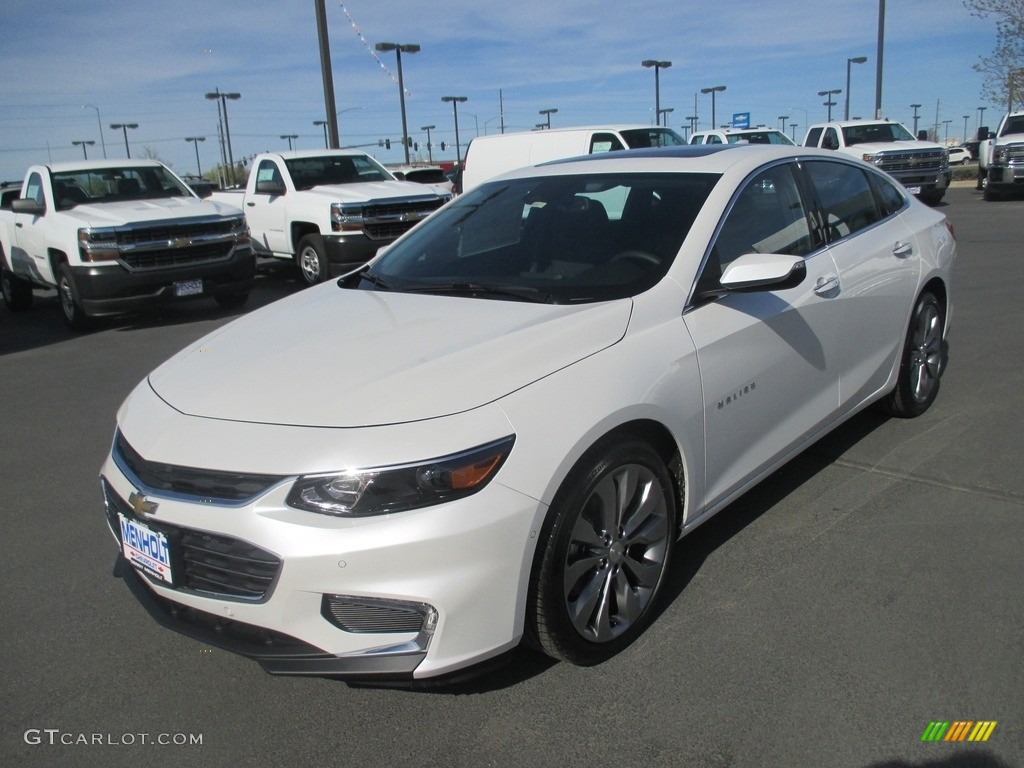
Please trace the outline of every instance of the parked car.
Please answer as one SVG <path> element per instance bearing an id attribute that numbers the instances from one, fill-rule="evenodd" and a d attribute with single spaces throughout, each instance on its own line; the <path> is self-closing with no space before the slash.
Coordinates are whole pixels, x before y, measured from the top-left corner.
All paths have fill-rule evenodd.
<path id="1" fill-rule="evenodd" d="M 901 418 L 922 415 L 937 397 L 952 311 L 955 237 L 944 215 L 921 204 L 887 174 L 841 154 L 803 148 L 727 145 L 619 152 L 522 169 L 470 190 L 397 241 L 360 271 L 262 308 L 190 345 L 143 380 L 119 410 L 112 450 L 100 471 L 107 518 L 136 595 L 169 627 L 255 659 L 271 672 L 414 681 L 493 661 L 523 641 L 557 659 L 588 665 L 607 659 L 633 642 L 654 617 L 677 541 L 850 416 L 875 403 Z M 311 396 L 311 382 L 324 382 L 330 396 Z"/>
<path id="2" fill-rule="evenodd" d="M 970 151 L 965 147 L 961 146 L 957 146 L 948 148 L 949 160 L 949 165 L 965 165 L 971 162 L 972 159 Z"/>
<path id="3" fill-rule="evenodd" d="M 717 144 L 745 142 L 755 144 L 772 144 L 794 146 L 795 142 L 780 130 L 762 127 L 750 129 L 726 129 L 702 131 L 694 133 L 689 140 L 689 144 Z"/>
<path id="4" fill-rule="evenodd" d="M 442 168 L 435 166 L 401 166 L 396 168 L 388 168 L 396 179 L 409 181 L 430 186 L 446 194 L 451 194 L 453 190 L 453 183 Z"/>
<path id="5" fill-rule="evenodd" d="M 548 161 L 620 150 L 685 145 L 686 141 L 670 128 L 640 125 L 605 125 L 599 126 L 565 128 L 491 135 L 474 138 L 467 147 L 461 183 L 456 186 L 460 192 L 467 191 L 487 180 L 507 171 Z"/>
<path id="6" fill-rule="evenodd" d="M 985 138 L 979 145 L 979 188 L 983 188 L 985 201 L 995 200 L 1012 191 L 1024 189 L 1024 111 L 1007 113 L 1002 119 L 996 131 Z"/>

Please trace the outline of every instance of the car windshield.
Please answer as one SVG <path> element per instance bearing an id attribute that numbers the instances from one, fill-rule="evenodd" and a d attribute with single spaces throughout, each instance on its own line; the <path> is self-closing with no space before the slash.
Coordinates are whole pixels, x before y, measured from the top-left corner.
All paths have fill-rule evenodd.
<path id="1" fill-rule="evenodd" d="M 54 195 L 58 210 L 66 210 L 81 204 L 173 197 L 193 197 L 192 191 L 162 166 L 124 167 L 88 169 L 72 171 L 54 172 L 52 176 Z"/>
<path id="2" fill-rule="evenodd" d="M 625 140 L 629 148 L 635 149 L 644 148 L 686 145 L 686 141 L 673 130 L 666 128 L 645 128 L 643 129 L 629 129 L 621 131 L 621 135 Z"/>
<path id="3" fill-rule="evenodd" d="M 384 168 L 367 155 L 331 155 L 297 158 L 286 160 L 286 165 L 297 189 L 306 190 L 323 185 L 334 185 L 372 181 L 392 181 L 394 177 Z"/>
<path id="4" fill-rule="evenodd" d="M 897 123 L 880 123 L 849 126 L 842 128 L 846 146 L 864 143 L 902 141 L 913 141 L 914 137 L 901 125 Z"/>
<path id="5" fill-rule="evenodd" d="M 477 187 L 422 223 L 363 270 L 345 279 L 341 285 L 366 289 L 470 296 L 490 299 L 566 303 L 602 301 L 635 295 L 653 286 L 666 274 L 693 222 L 719 177 L 712 174 L 646 174 L 628 173 L 549 176 L 491 182 Z"/>
<path id="6" fill-rule="evenodd" d="M 778 131 L 753 131 L 744 133 L 730 134 L 727 137 L 729 143 L 736 143 L 745 142 L 753 144 L 771 144 L 791 146 L 795 144 L 786 135 Z"/>

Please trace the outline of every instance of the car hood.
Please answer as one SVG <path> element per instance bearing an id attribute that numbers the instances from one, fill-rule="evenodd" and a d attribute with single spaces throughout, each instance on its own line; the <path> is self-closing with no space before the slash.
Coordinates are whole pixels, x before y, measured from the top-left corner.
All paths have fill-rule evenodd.
<path id="1" fill-rule="evenodd" d="M 395 180 L 391 181 L 373 181 L 319 186 L 306 190 L 302 190 L 302 194 L 322 197 L 327 203 L 336 202 L 365 202 L 385 199 L 402 198 L 400 199 L 417 198 L 428 200 L 436 199 L 438 195 L 433 193 L 430 188 L 413 182 Z"/>
<path id="2" fill-rule="evenodd" d="M 134 200 L 78 205 L 60 214 L 81 222 L 83 226 L 118 226 L 192 217 L 236 215 L 240 212 L 237 207 L 191 197 L 177 197 Z"/>
<path id="3" fill-rule="evenodd" d="M 250 422 L 323 427 L 354 427 L 412 422 L 458 413 L 484 405 L 616 343 L 625 333 L 633 306 L 630 299 L 579 306 L 554 305 L 341 289 L 333 283 L 314 288 L 250 314 L 193 344 L 149 375 L 153 391 L 174 409 L 192 416 Z"/>
<path id="4" fill-rule="evenodd" d="M 904 151 L 932 151 L 943 148 L 939 145 L 917 140 L 901 140 L 903 141 L 879 142 L 865 142 L 852 145 L 848 148 L 858 152 L 875 154 L 881 152 Z"/>

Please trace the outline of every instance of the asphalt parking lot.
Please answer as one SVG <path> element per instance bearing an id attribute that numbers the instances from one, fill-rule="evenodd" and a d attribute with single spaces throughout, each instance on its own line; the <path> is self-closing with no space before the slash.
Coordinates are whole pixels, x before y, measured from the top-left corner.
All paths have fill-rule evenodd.
<path id="1" fill-rule="evenodd" d="M 145 373 L 186 344 L 240 314 L 205 302 L 103 324 L 79 337 L 64 329 L 54 294 L 39 293 L 30 313 L 17 315 L 0 306 L 0 366 L 4 529 L 0 739 L 0 764 L 14 766 L 230 765 L 451 766 L 829 766 L 859 768 L 997 768 L 1024 765 L 1024 423 L 1022 249 L 1024 198 L 986 204 L 971 186 L 951 189 L 942 208 L 955 224 L 959 246 L 949 364 L 936 404 L 919 420 L 890 420 L 871 412 L 857 416 L 688 537 L 678 549 L 662 613 L 637 643 L 604 666 L 577 669 L 519 651 L 505 668 L 468 683 L 426 692 L 358 687 L 331 680 L 269 677 L 253 662 L 197 643 L 157 626 L 113 573 L 117 550 L 104 521 L 97 472 L 111 440 L 117 406 Z M 933 721 L 996 721 L 987 742 L 922 742 L 922 735 Z M 301 289 L 293 271 L 268 264 L 246 311 Z"/>

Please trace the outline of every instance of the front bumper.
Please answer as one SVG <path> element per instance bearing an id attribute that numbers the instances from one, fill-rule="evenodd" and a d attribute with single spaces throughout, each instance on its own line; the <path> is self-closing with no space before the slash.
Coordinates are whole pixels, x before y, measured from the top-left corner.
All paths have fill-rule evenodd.
<path id="1" fill-rule="evenodd" d="M 203 288 L 199 295 L 184 297 L 188 299 L 250 292 L 255 285 L 256 259 L 251 247 L 234 248 L 229 258 L 221 261 L 147 270 L 130 270 L 119 264 L 94 264 L 71 267 L 77 298 L 88 316 L 98 316 L 117 314 L 183 300 L 176 295 L 175 284 L 185 281 L 201 280 Z"/>
<path id="2" fill-rule="evenodd" d="M 373 240 L 361 233 L 347 233 L 343 235 L 328 235 L 323 238 L 325 253 L 328 264 L 328 277 L 342 276 L 361 267 L 374 257 L 379 249 L 393 242 L 393 240 Z"/>
<path id="3" fill-rule="evenodd" d="M 137 571 L 120 556 L 119 569 L 134 594 L 159 623 L 203 642 L 250 657 L 272 674 L 325 675 L 351 680 L 402 681 L 444 677 L 498 659 L 517 645 L 522 633 L 523 588 L 532 556 L 530 531 L 537 514 L 538 502 L 494 482 L 473 496 L 449 503 L 382 517 L 345 520 L 296 510 L 284 505 L 291 479 L 282 481 L 255 500 L 241 505 L 215 505 L 147 489 L 110 455 L 101 471 L 109 527 L 121 548 L 120 514 L 168 535 L 174 568 L 180 575 L 186 567 L 180 536 L 209 537 L 212 550 L 224 539 L 266 554 L 280 566 L 267 572 L 266 589 L 244 597 L 207 585 L 189 575 L 170 585 Z M 327 602 L 338 601 L 369 607 L 382 601 L 402 606 L 424 605 L 435 611 L 433 625 L 393 630 L 387 622 L 373 627 L 371 611 L 345 629 L 326 611 Z M 158 505 L 155 513 L 140 520 L 129 500 L 137 493 Z"/>
<path id="4" fill-rule="evenodd" d="M 1010 165 L 989 166 L 987 173 L 987 182 L 990 187 L 999 186 L 1005 186 L 1024 185 L 1024 163 L 1015 163 Z"/>

